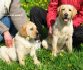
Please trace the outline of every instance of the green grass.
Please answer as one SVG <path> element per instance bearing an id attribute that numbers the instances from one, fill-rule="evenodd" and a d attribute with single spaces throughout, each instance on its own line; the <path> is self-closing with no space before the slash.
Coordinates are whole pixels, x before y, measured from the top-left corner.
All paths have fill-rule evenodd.
<path id="1" fill-rule="evenodd" d="M 19 65 L 19 63 L 17 62 L 12 62 L 11 64 L 7 64 L 1 60 L 0 61 L 0 70 L 83 70 L 83 46 L 79 46 L 82 48 L 78 51 L 74 49 L 73 51 L 74 52 L 70 54 L 66 52 L 62 53 L 56 57 L 55 57 L 51 55 L 51 51 L 50 51 L 43 49 L 38 50 L 37 53 L 38 58 L 41 63 L 40 66 L 38 66 L 34 65 L 33 61 L 31 56 L 27 55 L 29 56 L 26 56 L 25 61 L 25 63 L 26 61 L 25 66 Z"/>

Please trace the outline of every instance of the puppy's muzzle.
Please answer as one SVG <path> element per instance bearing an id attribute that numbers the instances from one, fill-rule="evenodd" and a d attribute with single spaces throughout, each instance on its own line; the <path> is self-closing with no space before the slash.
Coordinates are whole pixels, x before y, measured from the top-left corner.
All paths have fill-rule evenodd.
<path id="1" fill-rule="evenodd" d="M 68 15 L 66 12 L 63 17 L 63 20 L 66 22 L 69 20 Z"/>
<path id="2" fill-rule="evenodd" d="M 64 19 L 67 19 L 68 18 L 68 14 L 66 12 L 64 15 Z"/>

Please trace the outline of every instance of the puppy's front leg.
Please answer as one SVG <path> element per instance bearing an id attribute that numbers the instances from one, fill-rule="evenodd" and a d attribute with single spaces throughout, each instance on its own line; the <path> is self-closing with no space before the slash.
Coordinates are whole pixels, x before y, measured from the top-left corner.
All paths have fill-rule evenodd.
<path id="1" fill-rule="evenodd" d="M 24 58 L 24 52 L 22 50 L 18 49 L 17 52 L 18 60 L 21 65 L 25 65 Z"/>
<path id="2" fill-rule="evenodd" d="M 52 45 L 52 54 L 53 56 L 57 56 L 58 50 L 57 44 L 58 38 L 57 36 L 53 36 Z"/>
<path id="3" fill-rule="evenodd" d="M 73 37 L 69 38 L 66 44 L 68 52 L 71 53 L 72 51 L 72 38 Z"/>
<path id="4" fill-rule="evenodd" d="M 43 40 L 42 43 L 43 48 L 48 49 L 48 45 L 47 40 Z"/>
<path id="5" fill-rule="evenodd" d="M 39 65 L 40 63 L 38 59 L 37 58 L 36 53 L 36 49 L 34 47 L 32 48 L 31 49 L 30 55 L 32 56 L 34 63 L 35 64 Z"/>
<path id="6" fill-rule="evenodd" d="M 9 65 L 11 62 L 11 61 L 8 55 L 2 55 L 2 60 L 7 62 Z"/>
<path id="7" fill-rule="evenodd" d="M 0 51 L 0 57 L 1 59 L 9 64 L 11 61 L 9 57 L 7 51 L 6 53 L 4 48 L 3 47 Z"/>

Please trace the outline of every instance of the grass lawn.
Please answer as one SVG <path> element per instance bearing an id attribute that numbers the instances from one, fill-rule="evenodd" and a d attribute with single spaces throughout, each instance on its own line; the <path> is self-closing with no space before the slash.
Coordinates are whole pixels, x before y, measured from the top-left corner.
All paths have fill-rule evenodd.
<path id="1" fill-rule="evenodd" d="M 19 62 L 13 62 L 10 64 L 9 65 L 4 62 L 1 60 L 0 61 L 0 70 L 83 70 L 83 45 L 79 46 L 82 48 L 78 51 L 75 49 L 74 49 L 72 54 L 70 54 L 66 52 L 62 53 L 56 57 L 54 57 L 51 55 L 51 51 L 45 50 L 46 49 L 41 49 L 37 51 L 37 55 L 41 63 L 40 66 L 37 66 L 33 64 L 33 62 L 32 57 L 28 56 L 30 55 L 26 56 L 25 61 L 26 62 L 25 66 L 22 66 L 17 63 Z"/>

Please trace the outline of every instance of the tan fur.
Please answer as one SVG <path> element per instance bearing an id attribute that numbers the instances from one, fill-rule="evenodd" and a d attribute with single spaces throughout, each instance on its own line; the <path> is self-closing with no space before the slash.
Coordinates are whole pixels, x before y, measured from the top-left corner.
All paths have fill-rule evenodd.
<path id="1" fill-rule="evenodd" d="M 30 21 L 28 21 L 28 22 L 24 24 L 21 28 L 19 32 L 22 37 L 27 37 L 29 33 L 31 34 L 29 35 L 33 37 L 34 36 L 35 38 L 36 34 L 34 34 L 38 32 L 36 27 L 34 23 Z M 32 33 L 30 33 L 30 28 L 31 29 L 33 30 Z"/>
<path id="2" fill-rule="evenodd" d="M 20 35 L 24 37 L 28 36 L 27 35 L 26 28 L 26 24 L 24 24 L 20 30 Z"/>
<path id="3" fill-rule="evenodd" d="M 52 55 L 56 56 L 57 54 L 57 53 L 61 52 L 61 50 L 65 49 L 69 52 L 72 52 L 72 42 L 73 28 L 73 24 L 72 19 L 76 14 L 77 11 L 76 10 L 73 6 L 69 5 L 61 5 L 58 9 L 58 16 L 54 24 L 52 29 L 53 29 L 52 39 L 50 39 L 51 41 L 51 45 L 49 44 L 48 40 L 43 40 L 42 43 L 43 47 L 47 49 L 48 48 L 51 46 L 52 54 Z M 64 15 L 65 13 L 68 14 L 67 19 L 67 21 L 64 20 Z"/>

